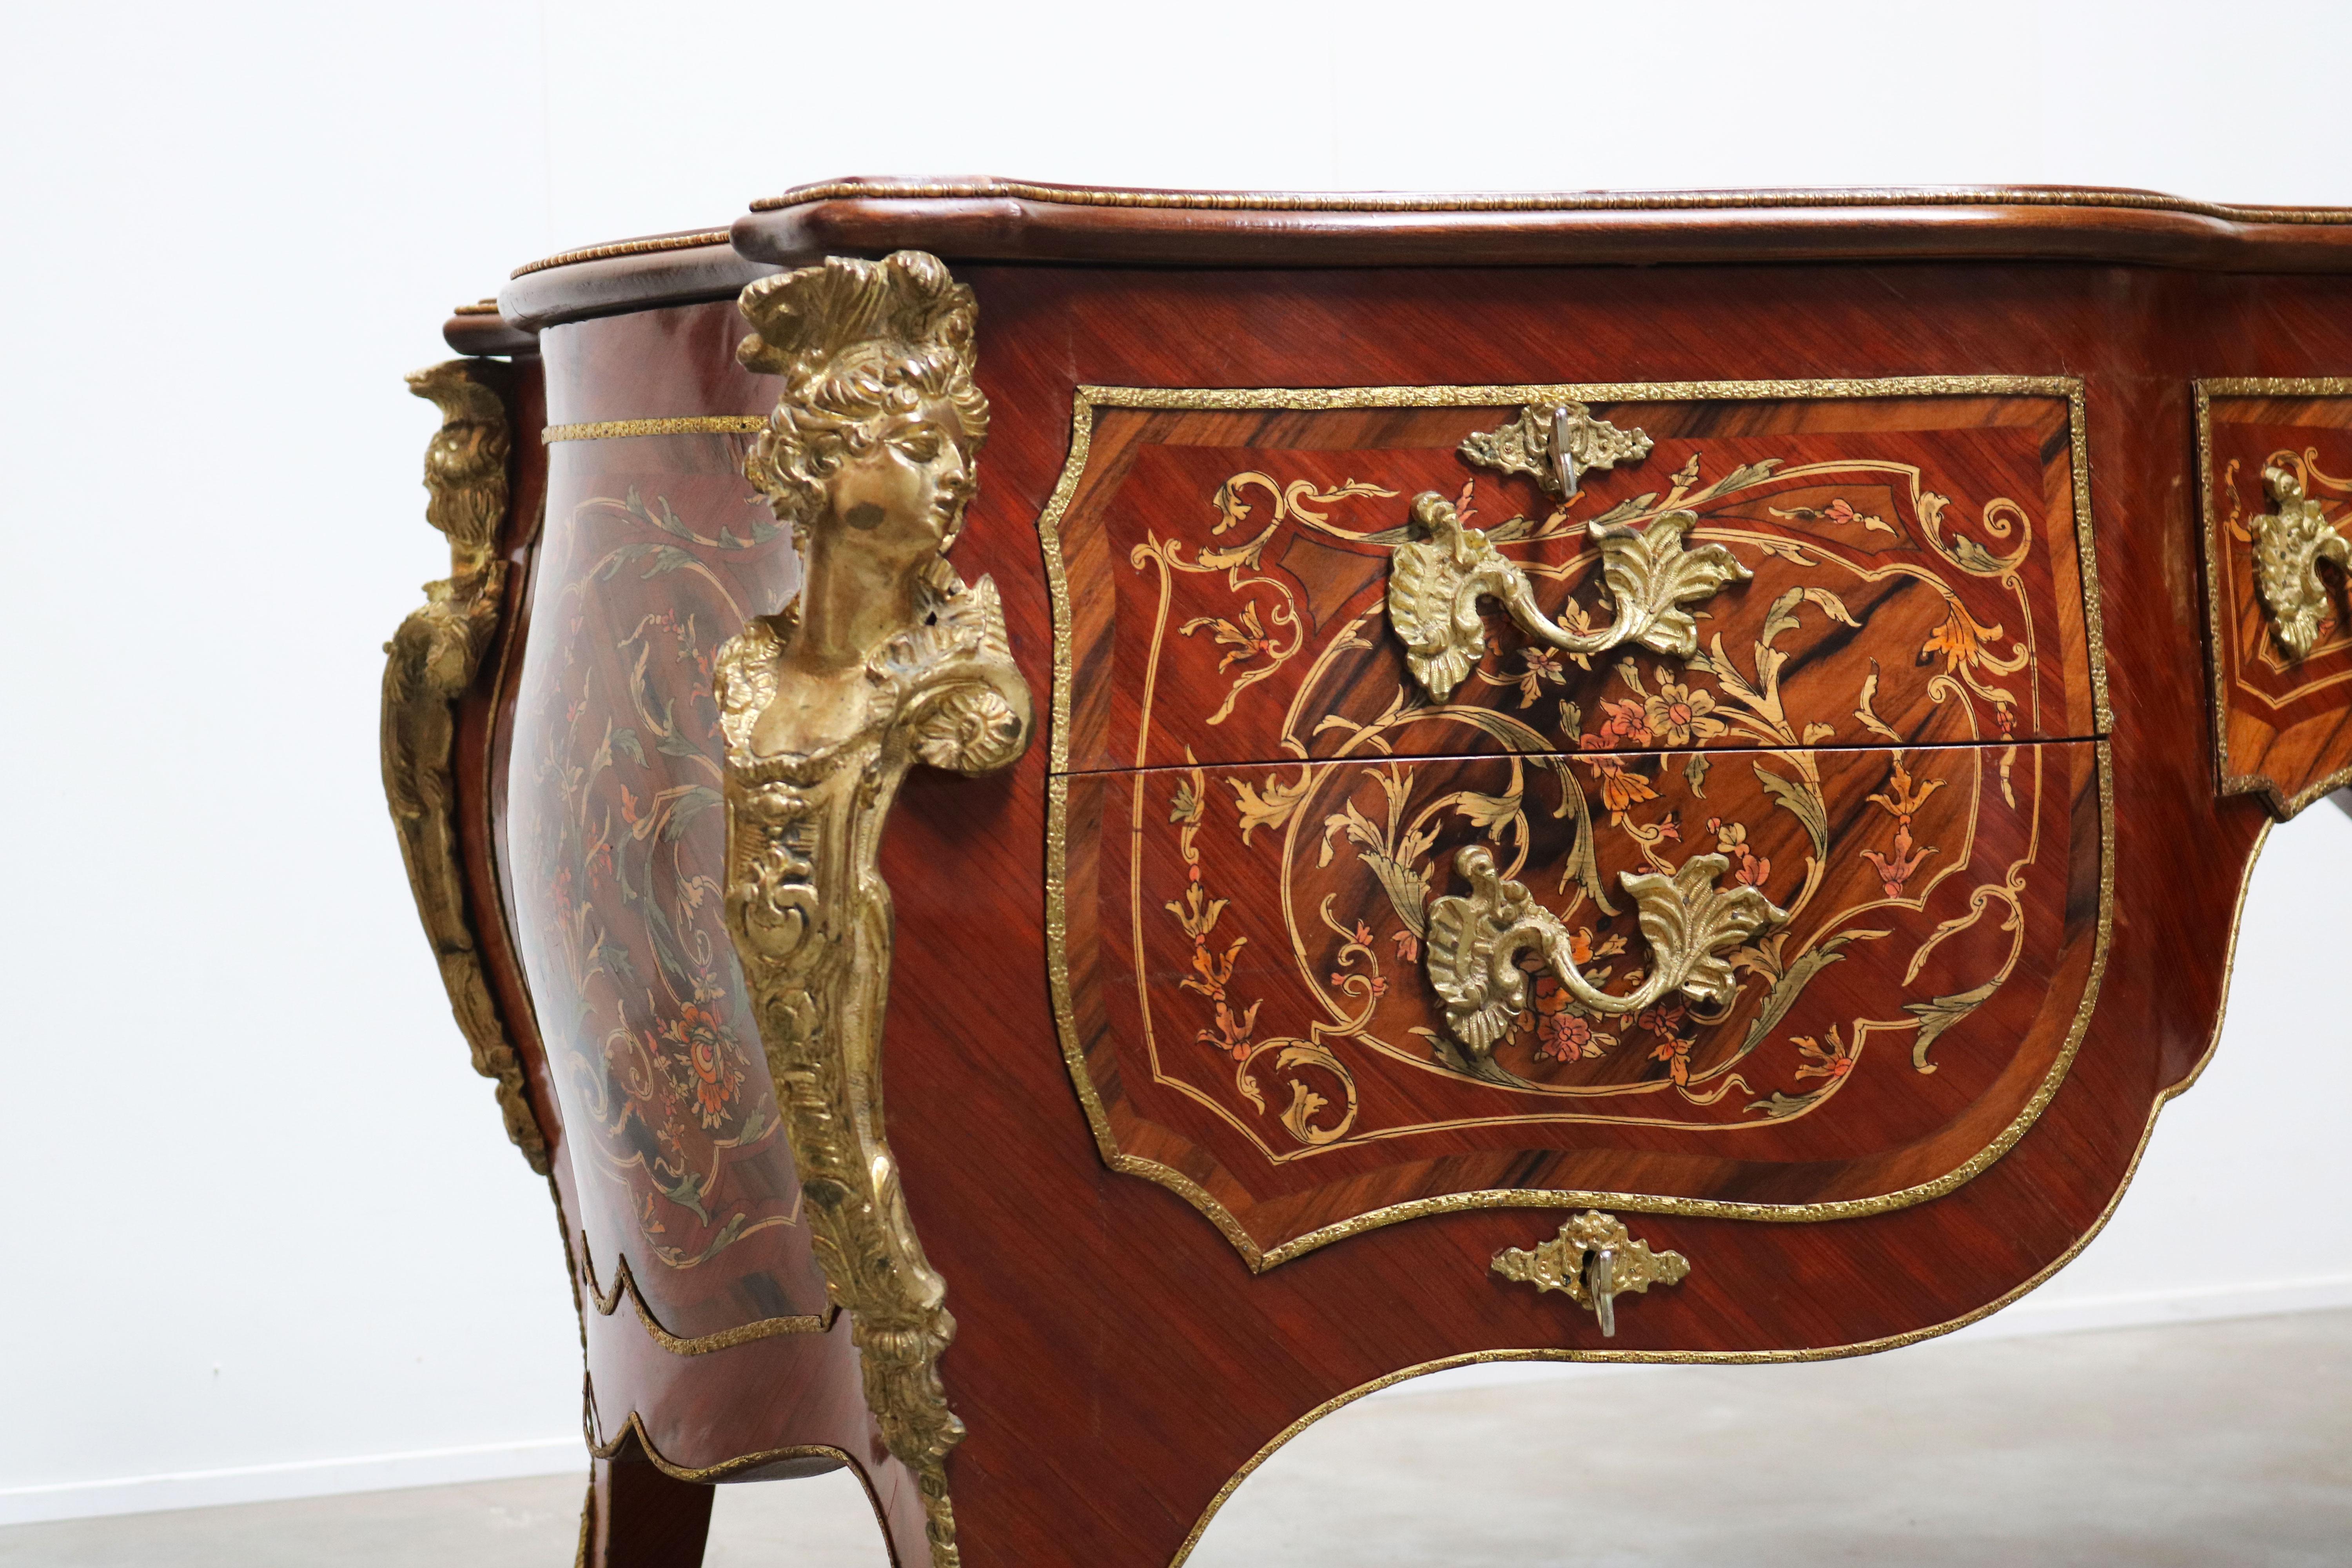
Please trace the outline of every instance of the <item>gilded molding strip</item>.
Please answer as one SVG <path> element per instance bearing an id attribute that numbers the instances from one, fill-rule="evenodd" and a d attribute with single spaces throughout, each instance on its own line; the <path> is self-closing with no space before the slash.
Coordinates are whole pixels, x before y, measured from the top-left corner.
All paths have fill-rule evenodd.
<path id="1" fill-rule="evenodd" d="M 1465 1352 L 1407 1367 L 1370 1381 L 1315 1406 L 1280 1431 L 1229 1479 L 1204 1510 L 1169 1566 L 1182 1568 L 1213 1519 L 1242 1483 L 1288 1442 L 1320 1419 L 1360 1399 L 1415 1377 L 1473 1364 L 1539 1362 L 1583 1362 L 1638 1364 L 1755 1364 L 1804 1363 L 1853 1358 L 1906 1347 L 1956 1331 L 2008 1307 L 2047 1282 L 2097 1238 L 2124 1199 L 2165 1109 L 2196 1084 L 2219 1047 L 2241 926 L 2252 873 L 2273 824 L 2263 823 L 2247 859 L 2232 914 L 2221 976 L 2222 1003 L 2204 1051 L 2187 1077 L 2159 1091 L 2121 1181 L 2095 1221 L 2060 1255 L 2028 1279 L 1995 1300 L 1955 1319 L 1920 1329 L 1843 1345 L 1772 1352 L 1661 1352 L 1529 1348 Z"/>
<path id="2" fill-rule="evenodd" d="M 540 437 L 544 446 L 567 441 L 701 434 L 755 435 L 768 427 L 767 415 L 730 415 L 722 416 L 669 416 L 547 426 Z"/>
<path id="3" fill-rule="evenodd" d="M 488 990 L 464 887 L 458 850 L 453 758 L 456 703 L 471 686 L 497 626 L 508 563 L 493 557 L 496 531 L 508 506 L 509 422 L 499 391 L 477 379 L 476 363 L 458 359 L 409 375 L 410 391 L 435 403 L 445 421 L 428 444 L 425 462 L 426 521 L 449 538 L 452 576 L 425 585 L 426 604 L 409 615 L 387 644 L 381 725 L 382 769 L 387 798 L 416 906 L 477 1071 L 496 1081 L 498 1102 L 509 1136 L 536 1173 L 549 1173 L 549 1148 L 530 1106 L 521 1062 Z"/>
<path id="4" fill-rule="evenodd" d="M 730 244 L 730 231 L 724 228 L 664 237 L 656 237 L 589 247 L 558 254 L 520 266 L 509 275 L 512 279 L 547 269 L 589 261 Z"/>
<path id="5" fill-rule="evenodd" d="M 2352 784 L 2352 764 L 2322 778 L 2292 795 L 2265 773 L 2234 773 L 2230 754 L 2228 732 L 2228 666 L 2221 616 L 2222 567 L 2219 516 L 2215 510 L 2211 403 L 2215 397 L 2352 397 L 2352 378 L 2197 378 L 2193 387 L 2200 500 L 2210 689 L 2209 700 L 2219 792 L 2223 797 L 2250 794 L 2260 795 L 2275 820 L 2290 820 L 2315 801 Z"/>
<path id="6" fill-rule="evenodd" d="M 1888 1212 L 1944 1196 L 1982 1173 L 2015 1145 L 2054 1098 L 2079 1050 L 2096 1005 L 2112 941 L 2115 895 L 2115 798 L 2107 672 L 2092 515 L 2084 391 L 2077 377 L 2012 375 L 1933 375 L 1870 379 L 1327 388 L 1124 388 L 1082 385 L 1075 392 L 1070 457 L 1038 523 L 1055 626 L 1048 779 L 1046 943 L 1052 999 L 1065 1061 L 1107 1166 L 1159 1184 L 1186 1199 L 1223 1233 L 1254 1272 L 1261 1272 L 1349 1237 L 1423 1215 L 1509 1208 L 1591 1207 L 1780 1223 L 1813 1223 Z M 2063 1044 L 2033 1094 L 2009 1124 L 1970 1159 L 1938 1178 L 1873 1198 L 1803 1204 L 1761 1204 L 1582 1190 L 1490 1189 L 1418 1199 L 1366 1212 L 1267 1248 L 1259 1246 L 1213 1193 L 1181 1170 L 1121 1151 L 1086 1063 L 1075 1017 L 1068 962 L 1066 872 L 1073 625 L 1070 592 L 1059 529 L 1087 465 L 1097 408 L 1169 410 L 1499 406 L 1533 403 L 1854 398 L 1934 395 L 2041 395 L 2064 398 L 2068 406 L 2073 502 L 2092 686 L 2100 827 L 2098 910 L 2091 966 Z"/>
<path id="7" fill-rule="evenodd" d="M 810 184 L 750 204 L 755 213 L 835 199 L 898 200 L 1009 198 L 1059 205 L 1186 210 L 1362 213 L 1528 213 L 1582 211 L 1620 212 L 1801 208 L 1986 206 L 2078 207 L 2165 212 L 2243 222 L 2326 224 L 2352 222 L 2352 208 L 2231 206 L 2150 192 L 2061 187 L 1900 187 L 1809 188 L 1646 193 L 1539 193 L 1464 195 L 1129 190 L 985 179 L 953 181 L 846 180 Z M 533 266 L 584 258 L 585 252 Z"/>
<path id="8" fill-rule="evenodd" d="M 795 1334 L 820 1334 L 829 1331 L 838 1315 L 839 1307 L 829 1304 L 823 1313 L 761 1319 L 703 1336 L 680 1336 L 670 1332 L 659 1322 L 646 1300 L 625 1256 L 617 1259 L 614 1279 L 609 1292 L 596 1280 L 592 1258 L 586 1257 L 584 1235 L 582 1240 L 584 1276 L 593 1306 L 600 1316 L 612 1317 L 625 1294 L 630 1300 L 642 1324 L 655 1342 L 668 1353 L 688 1356 L 707 1354 L 769 1338 Z"/>
<path id="9" fill-rule="evenodd" d="M 881 1048 L 894 936 L 890 896 L 877 866 L 883 827 L 898 786 L 914 763 L 971 774 L 1004 768 L 1025 752 L 1034 726 L 1029 691 L 1012 658 L 997 592 L 989 578 L 964 584 L 946 558 L 963 523 L 989 409 L 972 377 L 976 300 L 934 257 L 902 251 L 877 262 L 837 258 L 748 285 L 740 307 L 755 330 L 738 351 L 748 367 L 784 377 L 784 391 L 745 469 L 793 534 L 805 569 L 802 593 L 776 614 L 753 617 L 719 653 L 715 684 L 726 743 L 727 913 L 806 1199 L 803 1211 L 833 1301 L 849 1312 L 868 1405 L 888 1450 L 908 1468 L 922 1497 L 933 1568 L 959 1562 L 944 1461 L 964 1429 L 947 1404 L 938 1363 L 956 1327 L 912 1224 L 885 1130 Z"/>

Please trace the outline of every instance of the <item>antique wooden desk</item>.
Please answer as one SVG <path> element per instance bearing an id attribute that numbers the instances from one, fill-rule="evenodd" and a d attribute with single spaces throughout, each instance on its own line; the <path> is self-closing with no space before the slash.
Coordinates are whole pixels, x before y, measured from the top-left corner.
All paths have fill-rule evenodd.
<path id="1" fill-rule="evenodd" d="M 477 1063 L 559 1208 L 588 1360 L 586 1563 L 698 1563 L 711 1483 L 856 1468 L 903 1565 L 1178 1562 L 1236 1482 L 1307 1421 L 1412 1373 L 1493 1359 L 1802 1360 L 1899 1347 L 1993 1312 L 2063 1267 L 2112 1212 L 2163 1103 L 2194 1079 L 2216 1034 L 2242 886 L 2265 828 L 2351 777 L 2352 213 L 2224 208 L 2116 190 L 1899 191 L 1629 197 L 1315 198 L 854 180 L 760 202 L 730 229 L 621 243 L 538 262 L 446 328 L 462 358 L 413 378 L 446 414 L 426 472 L 454 574 L 398 631 L 385 683 L 385 778 L 424 918 Z"/>

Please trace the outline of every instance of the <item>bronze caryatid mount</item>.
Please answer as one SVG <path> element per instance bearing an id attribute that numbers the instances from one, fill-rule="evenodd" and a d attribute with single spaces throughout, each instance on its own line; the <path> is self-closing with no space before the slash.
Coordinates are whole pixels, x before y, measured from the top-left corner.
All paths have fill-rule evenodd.
<path id="1" fill-rule="evenodd" d="M 1025 750 L 1034 726 L 1029 691 L 1011 658 L 996 589 L 986 576 L 967 586 L 947 563 L 971 496 L 989 407 L 971 378 L 976 302 L 934 257 L 904 251 L 877 262 L 838 258 L 750 285 L 740 304 L 755 329 L 738 352 L 747 366 L 783 376 L 786 386 L 746 467 L 793 537 L 804 567 L 801 594 L 775 614 L 755 618 L 719 652 L 716 690 L 727 744 L 728 916 L 802 1181 L 814 1242 L 834 1301 L 850 1313 L 868 1404 L 888 1448 L 920 1485 L 934 1564 L 957 1561 L 944 1462 L 964 1428 L 947 1405 L 937 1362 L 955 1332 L 943 1286 L 915 1234 L 885 1133 L 879 1054 L 893 942 L 891 899 L 876 864 L 883 825 L 900 782 L 914 762 L 971 774 L 1005 767 Z"/>

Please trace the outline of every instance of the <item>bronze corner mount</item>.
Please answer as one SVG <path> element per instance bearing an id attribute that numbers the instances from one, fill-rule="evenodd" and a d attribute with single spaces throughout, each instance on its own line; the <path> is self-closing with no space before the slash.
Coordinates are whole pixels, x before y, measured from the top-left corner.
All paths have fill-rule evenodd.
<path id="1" fill-rule="evenodd" d="M 457 702 L 470 688 L 497 627 L 508 564 L 494 558 L 495 536 L 508 507 L 511 429 L 504 400 L 478 361 L 456 359 L 409 375 L 410 391 L 433 402 L 444 416 L 425 452 L 426 520 L 449 540 L 451 575 L 425 585 L 426 603 L 407 616 L 385 647 L 381 735 L 383 780 L 414 896 L 476 1069 L 497 1082 L 497 1097 L 508 1132 L 537 1173 L 549 1173 L 549 1149 L 530 1102 L 522 1065 L 489 991 L 460 867 L 453 767 Z"/>
<path id="2" fill-rule="evenodd" d="M 967 585 L 947 561 L 971 495 L 989 407 L 973 382 L 975 299 L 933 256 L 900 251 L 877 261 L 836 258 L 748 285 L 740 306 L 754 329 L 738 351 L 747 366 L 784 377 L 784 392 L 746 458 L 747 473 L 793 533 L 804 565 L 802 592 L 774 614 L 755 617 L 720 652 L 716 679 L 726 745 L 727 914 L 803 1185 L 814 1245 L 835 1303 L 850 1313 L 867 1404 L 888 1450 L 912 1473 L 923 1499 L 933 1568 L 959 1561 L 945 1464 L 965 1428 L 947 1405 L 938 1363 L 956 1328 L 911 1220 L 884 1127 L 880 1037 L 894 942 L 890 895 L 877 864 L 883 826 L 905 773 L 916 763 L 971 774 L 1003 768 L 1024 754 L 1034 726 L 1029 691 L 1012 658 L 996 588 L 985 576 Z"/>

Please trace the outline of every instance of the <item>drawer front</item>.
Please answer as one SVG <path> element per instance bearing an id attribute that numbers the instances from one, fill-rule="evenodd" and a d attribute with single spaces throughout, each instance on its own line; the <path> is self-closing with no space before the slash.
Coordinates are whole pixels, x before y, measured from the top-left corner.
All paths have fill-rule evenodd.
<path id="1" fill-rule="evenodd" d="M 1095 391 L 1081 397 L 1078 448 L 1057 497 L 1048 555 L 1068 582 L 1071 710 L 1059 764 L 1073 771 L 1334 756 L 1369 748 L 1418 755 L 1512 751 L 1937 743 L 2085 738 L 2099 733 L 2076 528 L 2079 421 L 2070 382 L 1977 380 L 1627 388 L 1391 388 L 1286 394 Z M 1567 405 L 1614 439 L 1570 499 L 1518 435 L 1532 410 Z M 1769 682 L 1780 711 L 1678 695 L 1720 649 L 1726 681 Z M 1510 581 L 1525 585 L 1524 614 L 1507 604 Z M 1769 669 L 1744 660 L 1762 645 Z"/>
<path id="2" fill-rule="evenodd" d="M 1679 521 L 1678 549 L 1727 553 L 1678 649 L 1633 639 L 1580 659 L 1520 626 L 1508 571 L 1481 567 L 1471 657 L 1442 696 L 1390 586 L 1408 549 L 1504 553 L 1553 628 L 1663 603 L 1577 526 L 1538 510 L 1541 476 L 1486 472 L 1458 448 L 1512 408 L 1493 389 L 1354 392 L 1361 406 L 1279 408 L 1280 395 L 1093 394 L 1045 531 L 1049 569 L 1063 573 L 1048 920 L 1065 1053 L 1108 1159 L 1183 1193 L 1261 1268 L 1370 1226 L 1456 1207 L 1589 1204 L 1798 1221 L 1874 1212 L 1948 1192 L 2015 1142 L 2063 1079 L 2094 1005 L 2109 924 L 2109 790 L 2079 463 L 2080 404 L 2061 383 L 1985 392 L 1755 391 L 1584 405 L 1650 439 L 1641 462 L 1584 474 L 1570 515 Z M 1424 490 L 1500 520 L 1481 543 L 1400 521 Z"/>
<path id="3" fill-rule="evenodd" d="M 2218 774 L 2223 794 L 2257 794 L 2282 818 L 2352 779 L 2352 607 L 2346 595 L 2352 567 L 2352 380 L 2232 380 L 2200 382 L 2197 399 Z"/>

